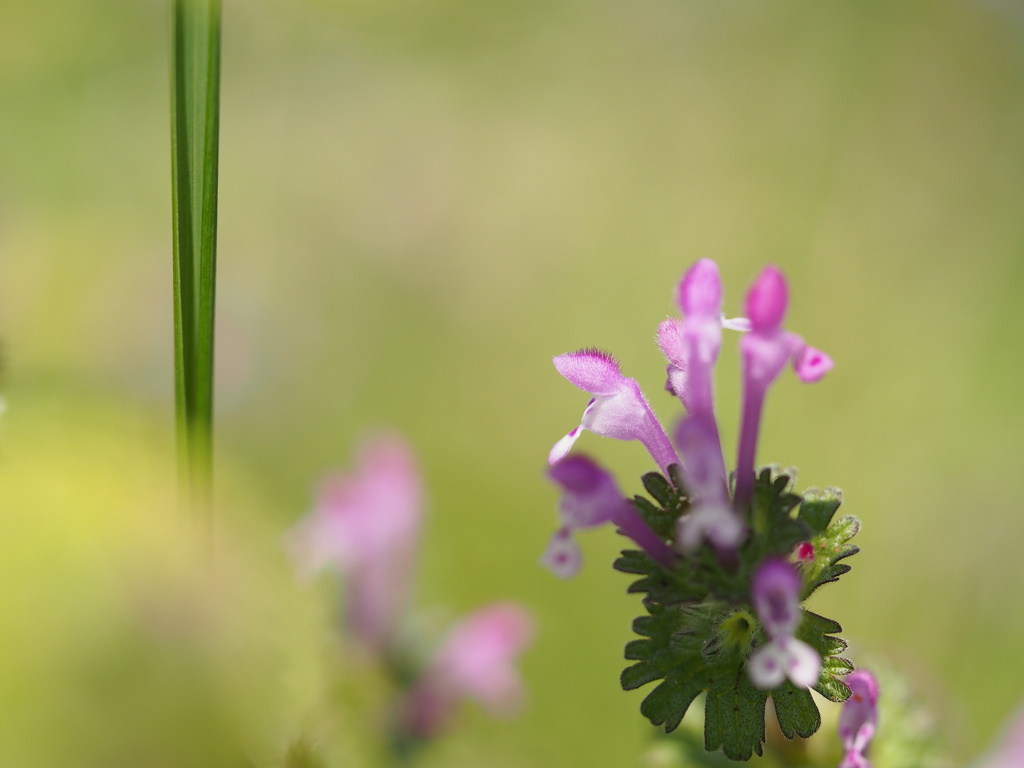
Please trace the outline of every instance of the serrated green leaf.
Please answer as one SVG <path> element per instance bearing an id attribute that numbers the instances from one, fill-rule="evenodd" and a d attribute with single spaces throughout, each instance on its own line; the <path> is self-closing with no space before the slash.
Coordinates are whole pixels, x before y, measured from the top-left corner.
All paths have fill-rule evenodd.
<path id="1" fill-rule="evenodd" d="M 613 562 L 613 568 L 624 573 L 645 575 L 651 573 L 653 562 L 647 554 L 638 550 L 624 550 L 620 552 L 620 557 Z"/>
<path id="2" fill-rule="evenodd" d="M 847 515 L 831 523 L 826 531 L 827 535 L 831 538 L 841 542 L 847 541 L 857 534 L 860 528 L 860 523 L 858 519 L 851 515 Z"/>
<path id="3" fill-rule="evenodd" d="M 620 684 L 624 691 L 632 690 L 662 678 L 662 671 L 658 669 L 655 665 L 645 660 L 624 669 L 620 676 Z"/>
<path id="4" fill-rule="evenodd" d="M 669 590 L 670 585 L 667 580 L 653 576 L 646 576 L 643 578 L 635 581 L 628 586 L 627 591 L 628 594 L 658 594 Z"/>
<path id="5" fill-rule="evenodd" d="M 852 662 L 845 658 L 834 655 L 824 657 L 822 670 L 834 676 L 845 676 L 854 670 L 854 666 Z M 842 643 L 843 648 L 835 652 L 838 653 L 845 649 L 846 643 L 839 638 L 835 638 Z"/>
<path id="6" fill-rule="evenodd" d="M 827 488 L 823 490 L 812 488 L 803 493 L 803 500 L 800 507 L 799 516 L 816 533 L 824 532 L 828 527 L 833 516 L 842 503 L 842 491 L 837 488 Z"/>
<path id="7" fill-rule="evenodd" d="M 822 668 L 818 684 L 813 688 L 829 700 L 840 702 L 849 697 L 851 691 L 844 683 L 837 679 L 837 675 L 844 675 L 853 670 L 853 665 L 847 660 L 835 655 L 847 649 L 847 642 L 841 638 L 832 636 L 842 631 L 842 627 L 835 621 L 804 609 L 803 618 L 795 634 L 796 638 L 806 643 L 816 650 L 822 658 Z"/>
<path id="8" fill-rule="evenodd" d="M 631 502 L 644 521 L 663 539 L 669 539 L 673 537 L 676 520 L 678 519 L 678 513 L 666 511 L 654 505 L 647 499 L 638 495 L 633 498 Z"/>
<path id="9" fill-rule="evenodd" d="M 808 689 L 797 687 L 787 680 L 783 685 L 773 690 L 771 694 L 780 728 L 785 736 L 791 739 L 797 736 L 808 738 L 817 731 L 821 724 L 821 719 L 819 711 Z"/>
<path id="10" fill-rule="evenodd" d="M 677 493 L 668 480 L 658 472 L 650 472 L 640 477 L 645 488 L 654 499 L 666 509 L 672 507 L 677 500 Z"/>
<path id="11" fill-rule="evenodd" d="M 749 760 L 753 753 L 762 755 L 765 736 L 765 707 L 767 692 L 753 688 L 742 664 L 738 669 L 720 672 L 719 683 L 724 679 L 726 686 L 712 684 L 712 690 L 708 693 L 705 706 L 705 749 L 712 752 L 720 747 L 729 759 L 742 761 Z"/>
<path id="12" fill-rule="evenodd" d="M 628 660 L 645 660 L 650 658 L 654 650 L 654 646 L 649 639 L 638 639 L 627 643 L 624 650 L 624 657 Z"/>
<path id="13" fill-rule="evenodd" d="M 792 551 L 796 545 L 810 538 L 811 532 L 809 528 L 803 521 L 784 517 L 771 525 L 763 540 L 763 550 L 766 555 L 784 555 Z"/>
<path id="14" fill-rule="evenodd" d="M 790 490 L 792 482 L 789 475 L 779 473 L 778 467 L 764 467 L 758 474 L 754 489 L 751 521 L 754 535 L 748 545 L 748 550 L 751 554 L 751 561 L 759 561 L 768 556 L 789 553 L 795 545 L 810 538 L 812 532 L 805 522 L 796 518 L 792 512 L 801 502 L 801 497 Z"/>
<path id="15" fill-rule="evenodd" d="M 819 680 L 818 684 L 814 686 L 814 690 L 830 701 L 837 703 L 845 702 L 852 694 L 851 689 L 842 681 L 834 677 L 823 674 Z"/>
<path id="16" fill-rule="evenodd" d="M 637 634 L 646 637 L 651 637 L 657 630 L 656 616 L 652 615 L 645 615 L 634 619 L 632 625 L 632 631 Z"/>
<path id="17" fill-rule="evenodd" d="M 663 681 L 645 697 L 640 706 L 641 713 L 655 726 L 663 725 L 666 733 L 670 733 L 677 728 L 693 700 L 702 692 L 701 675 L 703 668 L 703 661 L 694 661 L 689 664 L 677 667 L 670 671 Z"/>
<path id="18" fill-rule="evenodd" d="M 852 516 L 845 516 L 832 522 L 825 531 L 815 536 L 810 540 L 813 550 L 813 560 L 803 564 L 804 584 L 801 599 L 804 600 L 823 584 L 835 581 L 842 575 L 850 570 L 850 566 L 838 562 L 859 552 L 858 546 L 846 543 L 859 532 L 860 524 L 858 519 Z"/>
<path id="19" fill-rule="evenodd" d="M 837 639 L 826 637 L 842 632 L 842 627 L 838 622 L 810 611 L 803 609 L 803 617 L 794 636 L 807 643 L 821 655 L 829 655 L 829 641 Z M 843 648 L 847 647 L 844 642 Z"/>

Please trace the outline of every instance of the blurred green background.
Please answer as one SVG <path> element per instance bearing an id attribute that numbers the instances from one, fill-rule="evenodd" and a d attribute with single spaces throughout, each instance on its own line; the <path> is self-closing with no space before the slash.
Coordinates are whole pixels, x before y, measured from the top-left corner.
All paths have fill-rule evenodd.
<path id="1" fill-rule="evenodd" d="M 761 265 L 775 261 L 791 278 L 790 327 L 835 357 L 835 371 L 811 388 L 786 375 L 771 394 L 758 459 L 799 466 L 798 486 L 839 485 L 863 526 L 852 573 L 814 598 L 812 606 L 842 621 L 853 650 L 889 660 L 930 701 L 959 760 L 977 754 L 1024 695 L 1021 464 L 1024 459 L 1020 299 L 1024 280 L 1024 7 L 1014 0 L 802 1 L 584 0 L 227 0 L 224 35 L 216 441 L 223 515 L 245 532 L 226 545 L 245 599 L 222 631 L 271 673 L 258 691 L 227 685 L 271 751 L 286 728 L 277 711 L 301 712 L 321 683 L 309 653 L 323 611 L 292 586 L 275 542 L 308 507 L 316 479 L 350 460 L 353 441 L 377 424 L 402 429 L 419 450 L 431 497 L 417 601 L 459 613 L 496 598 L 519 599 L 537 613 L 542 634 L 523 662 L 531 700 L 518 720 L 497 723 L 468 710 L 465 728 L 426 756 L 432 765 L 636 765 L 650 732 L 637 710 L 641 695 L 618 690 L 622 648 L 638 606 L 608 564 L 620 543 L 608 530 L 584 536 L 587 565 L 578 579 L 562 584 L 535 564 L 554 525 L 555 492 L 542 478 L 548 447 L 577 422 L 587 398 L 555 374 L 550 356 L 590 344 L 615 352 L 667 423 L 677 414 L 652 337 L 685 267 L 704 255 L 721 264 L 731 316 Z M 67 765 L 51 734 L 74 746 L 124 723 L 163 722 L 152 698 L 186 677 L 117 651 L 136 605 L 166 605 L 184 567 L 163 527 L 174 514 L 167 7 L 157 0 L 5 0 L 0 9 L 0 319 L 8 410 L 0 423 L 4 678 L 19 680 L 0 689 L 5 765 Z M 651 464 L 642 447 L 584 436 L 577 446 L 614 465 L 628 493 Z M 729 456 L 737 434 L 738 364 L 728 336 L 717 375 L 720 422 Z M 323 728 L 357 729 L 364 710 L 354 706 L 350 719 Z M 201 677 L 205 651 L 180 662 Z M 151 632 L 182 626 L 172 613 Z"/>

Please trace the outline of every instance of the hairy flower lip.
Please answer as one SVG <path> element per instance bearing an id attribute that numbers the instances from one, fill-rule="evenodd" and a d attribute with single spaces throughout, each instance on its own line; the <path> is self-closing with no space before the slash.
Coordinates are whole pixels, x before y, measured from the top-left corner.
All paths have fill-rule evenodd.
<path id="1" fill-rule="evenodd" d="M 579 425 L 558 441 L 550 451 L 548 461 L 551 466 L 565 458 L 583 429 L 599 435 L 622 440 L 638 440 L 646 447 L 664 473 L 671 464 L 678 463 L 678 458 L 669 440 L 636 381 L 622 374 L 617 362 L 610 354 L 589 348 L 553 357 L 553 362 L 557 371 L 576 387 L 590 393 L 592 397 L 585 409 Z"/>

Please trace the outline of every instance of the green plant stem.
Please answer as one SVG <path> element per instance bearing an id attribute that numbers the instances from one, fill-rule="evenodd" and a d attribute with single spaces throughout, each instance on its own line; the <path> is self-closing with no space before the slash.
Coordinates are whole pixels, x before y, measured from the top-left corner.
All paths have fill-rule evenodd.
<path id="1" fill-rule="evenodd" d="M 220 0 L 172 0 L 171 134 L 172 158 L 172 189 L 176 420 L 180 474 L 186 503 L 203 518 L 211 517 L 213 382 L 220 77 Z"/>

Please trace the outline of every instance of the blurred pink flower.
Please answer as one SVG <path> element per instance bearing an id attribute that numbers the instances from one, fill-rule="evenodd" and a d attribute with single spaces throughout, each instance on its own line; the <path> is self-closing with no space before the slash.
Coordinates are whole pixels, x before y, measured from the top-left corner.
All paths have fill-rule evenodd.
<path id="1" fill-rule="evenodd" d="M 288 538 L 288 547 L 301 573 L 308 576 L 328 566 L 336 568 L 345 580 L 347 627 L 358 639 L 371 648 L 382 650 L 390 646 L 408 599 L 424 506 L 424 490 L 413 452 L 406 440 L 394 435 L 375 437 L 364 443 L 359 453 L 357 469 L 350 474 L 340 474 L 330 478 L 323 484 L 311 513 L 294 527 Z"/>
<path id="2" fill-rule="evenodd" d="M 871 768 L 871 764 L 864 755 L 877 729 L 879 688 L 877 680 L 869 671 L 861 669 L 850 674 L 845 681 L 852 691 L 851 696 L 844 703 L 839 720 L 839 733 L 845 752 L 844 757 L 838 768 Z"/>
<path id="3" fill-rule="evenodd" d="M 532 618 L 525 609 L 514 603 L 497 603 L 479 609 L 464 619 L 453 628 L 408 694 L 399 713 L 400 723 L 404 731 L 418 739 L 431 739 L 443 732 L 463 699 L 469 698 L 477 700 L 494 716 L 504 716 L 515 712 L 523 697 L 523 686 L 514 662 L 532 641 L 534 631 Z"/>
<path id="4" fill-rule="evenodd" d="M 985 756 L 981 761 L 975 764 L 974 768 L 1021 768 L 1024 764 L 1024 709 L 1020 709 L 1002 731 L 992 751 Z"/>
<path id="5" fill-rule="evenodd" d="M 676 547 L 684 554 L 692 554 L 704 539 L 709 540 L 719 553 L 734 550 L 746 536 L 746 526 L 733 508 L 728 494 L 717 430 L 711 413 L 698 413 L 682 420 L 676 431 L 676 443 L 682 456 L 685 482 L 692 501 L 689 511 L 677 521 Z"/>
<path id="6" fill-rule="evenodd" d="M 769 641 L 757 649 L 749 658 L 747 668 L 750 679 L 757 688 L 772 689 L 778 686 L 788 677 L 795 685 L 806 688 L 818 683 L 821 667 L 821 658 L 815 650 L 802 641 L 795 638 L 794 634 L 802 619 L 799 594 L 801 585 L 801 578 L 792 565 L 781 559 L 774 558 L 765 561 L 759 566 L 753 577 L 753 604 Z"/>

